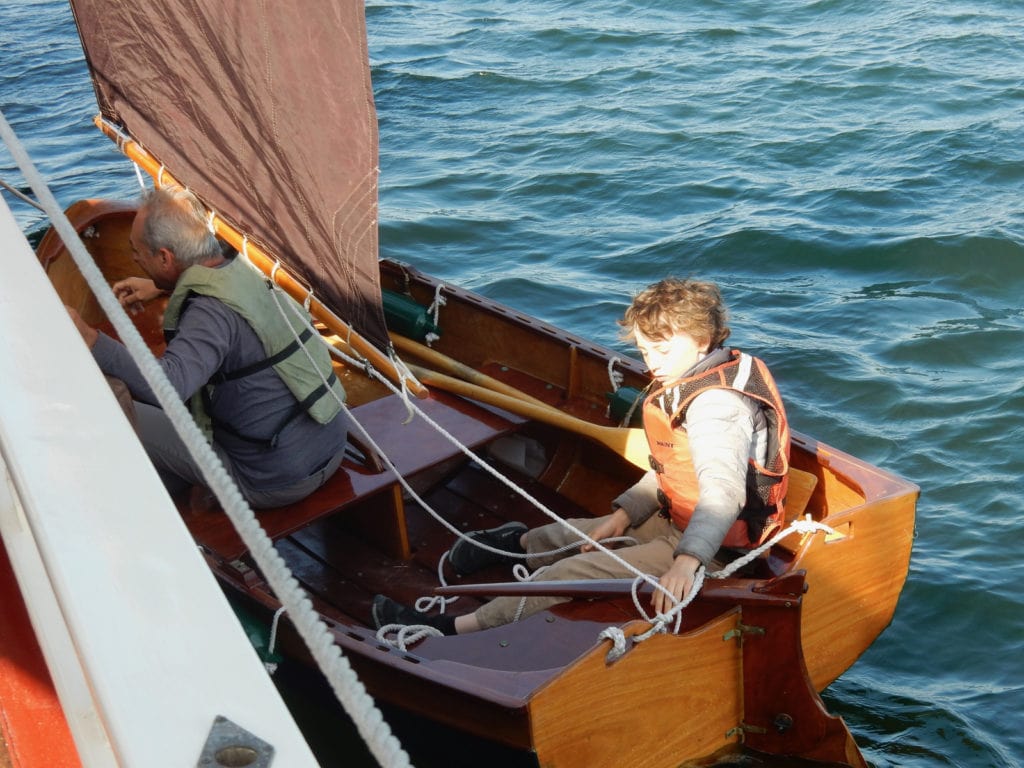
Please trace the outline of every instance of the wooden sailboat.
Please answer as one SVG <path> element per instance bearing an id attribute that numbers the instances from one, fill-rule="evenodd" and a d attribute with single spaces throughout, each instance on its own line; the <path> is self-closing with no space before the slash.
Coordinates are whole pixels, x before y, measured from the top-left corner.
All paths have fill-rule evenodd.
<path id="1" fill-rule="evenodd" d="M 402 264 L 376 260 L 376 131 L 360 1 L 323 3 L 315 19 L 280 4 L 235 19 L 218 2 L 165 3 L 152 13 L 113 2 L 74 0 L 73 5 L 97 92 L 101 126 L 160 184 L 180 179 L 207 203 L 219 233 L 292 293 L 307 299 L 327 341 L 395 379 L 400 368 L 390 348 L 417 373 L 410 402 L 352 362 L 337 362 L 352 417 L 371 439 L 356 438 L 343 472 L 299 504 L 257 516 L 373 696 L 416 714 L 534 755 L 540 766 L 683 765 L 738 746 L 835 765 L 865 765 L 843 721 L 828 714 L 817 694 L 847 669 L 890 622 L 908 569 L 917 487 L 800 433 L 794 434 L 789 518 L 808 515 L 831 531 L 789 536 L 732 578 L 709 582 L 684 613 L 678 633 L 656 634 L 612 661 L 602 631 L 613 626 L 629 638 L 651 627 L 635 610 L 630 582 L 512 583 L 500 568 L 463 579 L 450 572 L 439 590 L 438 565 L 455 536 L 426 511 L 431 507 L 458 531 L 485 528 L 510 520 L 549 522 L 532 499 L 563 518 L 604 512 L 614 496 L 638 479 L 637 433 L 609 414 L 609 405 L 648 384 L 640 363 Z M 493 595 L 543 592 L 579 598 L 514 624 L 469 635 L 427 638 L 404 650 L 382 642 L 369 620 L 370 601 L 380 591 L 408 603 L 423 595 L 459 596 L 459 614 Z M 225 591 L 270 623 L 280 605 L 228 519 L 220 510 L 182 507 L 182 517 Z M 129 204 L 82 200 L 68 213 L 109 282 L 137 272 L 127 245 L 134 208 Z M 95 325 L 108 322 L 51 232 L 37 250 L 59 295 Z M 134 320 L 156 353 L 161 350 L 159 301 Z M 308 653 L 285 619 L 279 635 L 282 651 L 302 658 Z M 312 58 L 301 88 L 286 76 L 303 62 L 277 58 L 286 54 Z M 440 293 L 446 301 L 436 320 L 425 312 Z M 316 101 L 319 130 L 303 124 Z M 251 127 L 272 110 L 274 126 Z M 608 381 L 613 359 L 622 384 Z"/>

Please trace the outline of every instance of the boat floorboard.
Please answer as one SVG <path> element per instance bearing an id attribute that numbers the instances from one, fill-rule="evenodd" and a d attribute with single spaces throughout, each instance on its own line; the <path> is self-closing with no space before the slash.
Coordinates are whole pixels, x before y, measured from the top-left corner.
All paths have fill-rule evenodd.
<path id="1" fill-rule="evenodd" d="M 371 602 L 376 593 L 383 593 L 410 605 L 419 597 L 430 596 L 438 585 L 437 567 L 441 557 L 454 544 L 455 536 L 418 504 L 407 500 L 406 517 L 413 549 L 411 560 L 397 560 L 368 544 L 344 514 L 326 517 L 278 542 L 278 549 L 303 587 L 340 616 L 352 617 L 360 623 L 369 624 Z M 506 486 L 471 461 L 457 468 L 423 495 L 424 501 L 461 531 L 503 524 L 510 520 L 522 520 L 530 526 L 543 521 L 543 515 L 517 494 L 515 500 Z M 518 477 L 516 482 L 558 514 L 569 517 L 584 515 L 583 510 L 531 479 Z M 444 572 L 447 583 L 508 581 L 511 577 L 507 566 L 495 566 L 467 577 L 459 577 L 447 563 Z M 467 613 L 480 604 L 480 600 L 463 595 L 453 613 Z M 616 612 L 609 617 L 621 622 L 628 617 Z"/>

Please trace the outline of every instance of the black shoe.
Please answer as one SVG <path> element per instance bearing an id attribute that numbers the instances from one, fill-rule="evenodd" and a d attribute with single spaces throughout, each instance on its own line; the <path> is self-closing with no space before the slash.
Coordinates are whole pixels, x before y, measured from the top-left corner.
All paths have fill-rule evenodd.
<path id="1" fill-rule="evenodd" d="M 388 625 L 418 626 L 422 625 L 434 627 L 446 635 L 454 634 L 454 618 L 446 615 L 430 616 L 398 602 L 386 596 L 379 594 L 374 597 L 371 610 L 372 619 L 376 630 Z"/>
<path id="2" fill-rule="evenodd" d="M 451 549 L 448 560 L 459 575 L 469 575 L 489 566 L 504 563 L 513 563 L 521 559 L 489 551 L 460 538 Z M 468 538 L 506 552 L 520 554 L 524 552 L 520 544 L 521 537 L 528 530 L 527 526 L 520 522 L 513 521 L 492 529 L 468 533 Z"/>

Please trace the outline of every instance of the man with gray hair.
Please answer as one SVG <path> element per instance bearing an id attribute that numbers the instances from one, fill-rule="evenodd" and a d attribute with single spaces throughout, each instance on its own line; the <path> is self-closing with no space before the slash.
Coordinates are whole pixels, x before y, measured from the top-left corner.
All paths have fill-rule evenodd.
<path id="1" fill-rule="evenodd" d="M 296 502 L 316 490 L 333 475 L 341 463 L 347 436 L 346 424 L 339 414 L 345 393 L 333 370 L 330 355 L 311 326 L 306 311 L 240 258 L 224 256 L 220 243 L 207 227 L 202 204 L 185 189 L 158 189 L 146 194 L 132 225 L 130 237 L 133 258 L 151 280 L 129 279 L 113 286 L 125 307 L 169 292 L 163 325 L 168 344 L 159 364 L 190 409 L 252 508 L 267 508 Z M 172 495 L 205 484 L 198 466 L 180 439 L 123 344 L 85 324 L 73 310 L 69 310 L 103 373 L 124 382 L 133 397 L 139 438 Z"/>

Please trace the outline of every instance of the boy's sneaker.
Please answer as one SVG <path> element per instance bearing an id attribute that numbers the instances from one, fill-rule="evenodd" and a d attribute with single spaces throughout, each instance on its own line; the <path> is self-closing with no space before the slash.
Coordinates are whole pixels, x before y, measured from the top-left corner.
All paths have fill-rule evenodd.
<path id="1" fill-rule="evenodd" d="M 454 545 L 449 554 L 449 560 L 456 572 L 462 575 L 468 575 L 490 566 L 505 563 L 512 563 L 522 559 L 493 552 L 482 548 L 461 538 Z M 473 532 L 466 535 L 469 539 L 512 554 L 524 554 L 519 538 L 528 530 L 527 526 L 520 522 L 513 521 L 492 529 Z"/>

